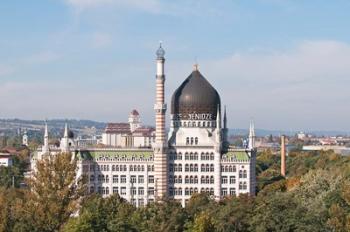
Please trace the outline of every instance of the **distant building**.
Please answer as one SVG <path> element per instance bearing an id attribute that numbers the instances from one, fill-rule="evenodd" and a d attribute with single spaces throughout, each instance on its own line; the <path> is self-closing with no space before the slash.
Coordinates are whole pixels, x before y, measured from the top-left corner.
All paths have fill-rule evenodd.
<path id="1" fill-rule="evenodd" d="M 22 145 L 28 146 L 28 139 L 27 130 L 24 130 L 24 132 L 22 138 Z"/>
<path id="2" fill-rule="evenodd" d="M 155 140 L 155 129 L 152 127 L 147 127 L 141 126 L 140 116 L 137 110 L 133 109 L 129 116 L 128 123 L 108 123 L 104 133 L 102 135 L 102 144 L 109 146 L 126 148 L 129 147 L 151 147 Z"/>
<path id="3" fill-rule="evenodd" d="M 10 153 L 6 152 L 0 152 L 0 166 L 3 166 L 8 167 L 13 165 L 13 157 Z"/>

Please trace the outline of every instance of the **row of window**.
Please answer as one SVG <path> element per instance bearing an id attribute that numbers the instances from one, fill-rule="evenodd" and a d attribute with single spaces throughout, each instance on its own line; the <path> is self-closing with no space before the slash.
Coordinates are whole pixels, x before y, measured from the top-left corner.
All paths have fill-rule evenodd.
<path id="1" fill-rule="evenodd" d="M 187 160 L 198 160 L 199 158 L 199 154 L 196 152 L 192 153 L 191 151 L 190 153 L 186 152 L 184 155 L 184 159 Z M 214 153 L 206 153 L 202 152 L 200 155 L 200 159 L 203 160 L 214 160 Z M 170 153 L 169 156 L 169 160 L 182 160 L 183 158 L 183 156 L 181 152 L 177 153 Z"/>
<path id="2" fill-rule="evenodd" d="M 197 184 L 199 183 L 199 179 L 198 176 L 185 176 L 184 179 L 184 183 L 187 184 Z M 200 181 L 201 184 L 214 184 L 214 176 L 201 176 Z M 171 176 L 170 174 L 169 178 L 169 182 L 170 184 L 177 183 L 183 183 L 183 181 L 182 176 Z"/>
<path id="3" fill-rule="evenodd" d="M 205 192 L 211 194 L 209 195 L 214 195 L 214 188 L 201 188 L 199 191 L 199 189 L 195 187 L 196 188 L 185 188 L 184 191 L 184 195 L 189 196 L 195 193 L 201 192 Z M 172 196 L 179 196 L 183 195 L 183 190 L 180 186 L 180 188 L 169 188 L 169 195 Z"/>
<path id="4" fill-rule="evenodd" d="M 192 138 L 194 137 L 187 137 L 186 140 L 186 145 L 198 145 L 198 137 Z"/>
<path id="5" fill-rule="evenodd" d="M 113 156 L 109 155 L 100 155 L 99 157 L 94 160 L 99 161 L 153 161 L 153 156 L 147 156 L 147 158 L 143 157 L 141 154 L 141 156 L 131 155 L 133 156 L 120 155 L 122 156 L 117 155 Z"/>
<path id="6" fill-rule="evenodd" d="M 174 127 L 214 127 L 216 126 L 216 122 L 214 121 L 207 121 L 199 122 L 201 121 L 197 122 L 194 121 L 190 122 L 190 121 L 188 122 L 174 121 L 173 124 Z"/>
<path id="7" fill-rule="evenodd" d="M 120 175 L 120 177 L 119 179 L 119 175 L 113 175 L 112 180 L 113 183 L 127 183 L 127 180 L 126 175 Z M 144 177 L 143 175 L 139 175 L 137 178 L 136 175 L 132 175 L 131 177 L 130 175 L 130 183 L 144 183 Z M 100 182 L 105 183 L 109 183 L 109 175 L 98 175 L 97 177 L 97 181 Z M 152 175 L 148 176 L 148 183 L 154 183 L 154 177 L 155 176 Z M 94 182 L 95 181 L 95 177 L 94 175 L 90 175 L 90 182 Z"/>
<path id="8" fill-rule="evenodd" d="M 130 194 L 131 196 L 136 195 L 142 196 L 145 194 L 145 190 L 144 187 L 138 187 L 140 188 L 133 187 L 131 188 L 130 189 Z M 112 190 L 113 193 L 116 193 L 122 195 L 126 195 L 127 189 L 126 187 L 113 187 Z M 98 187 L 97 190 L 98 193 L 102 195 L 109 195 L 110 191 L 109 187 Z M 147 192 L 149 197 L 154 195 L 154 187 L 149 187 Z M 90 186 L 90 193 L 94 193 L 95 191 L 95 190 L 94 186 Z"/>
<path id="9" fill-rule="evenodd" d="M 90 172 L 99 171 L 108 171 L 110 170 L 110 166 L 112 171 L 120 171 L 124 172 L 127 171 L 127 165 L 107 165 L 108 164 L 101 165 L 97 165 L 91 164 L 89 169 L 89 167 L 89 165 L 83 165 L 83 170 L 84 172 L 88 172 L 88 170 L 90 170 Z M 129 171 L 134 171 L 141 172 L 145 171 L 146 165 L 129 165 Z M 154 165 L 147 165 L 147 171 L 154 171 Z"/>
<path id="10" fill-rule="evenodd" d="M 185 172 L 198 172 L 198 169 L 199 165 L 197 164 L 185 164 L 184 166 L 185 168 Z M 201 172 L 214 172 L 214 164 L 201 164 L 200 169 Z M 176 171 L 182 172 L 182 164 L 169 164 L 169 172 L 178 172 Z"/>

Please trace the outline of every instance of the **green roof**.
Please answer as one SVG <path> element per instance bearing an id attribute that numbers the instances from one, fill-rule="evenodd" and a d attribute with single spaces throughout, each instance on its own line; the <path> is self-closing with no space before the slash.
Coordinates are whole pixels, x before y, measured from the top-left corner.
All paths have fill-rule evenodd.
<path id="1" fill-rule="evenodd" d="M 227 159 L 232 159 L 238 161 L 245 162 L 250 160 L 250 156 L 249 156 L 248 152 L 244 151 L 229 151 L 223 154 L 223 159 L 226 156 Z"/>
<path id="2" fill-rule="evenodd" d="M 81 159 L 90 159 L 102 157 L 119 158 L 133 158 L 131 157 L 137 158 L 137 159 L 142 157 L 147 159 L 152 157 L 153 155 L 153 151 L 147 151 L 143 150 L 137 151 L 131 151 L 127 150 L 123 151 L 124 150 L 118 151 L 96 151 L 82 150 L 84 151 L 79 151 L 77 152 L 77 156 Z"/>

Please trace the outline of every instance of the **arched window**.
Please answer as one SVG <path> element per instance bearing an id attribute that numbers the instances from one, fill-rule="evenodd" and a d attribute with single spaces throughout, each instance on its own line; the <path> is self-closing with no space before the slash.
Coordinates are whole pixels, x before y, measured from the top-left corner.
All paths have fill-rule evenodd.
<path id="1" fill-rule="evenodd" d="M 198 145 L 198 137 L 195 137 L 195 145 Z"/>
<path id="2" fill-rule="evenodd" d="M 239 189 L 242 190 L 243 188 L 243 183 L 241 182 L 239 182 Z"/>
<path id="3" fill-rule="evenodd" d="M 178 171 L 181 172 L 182 172 L 182 164 L 179 164 L 178 167 Z"/>
<path id="4" fill-rule="evenodd" d="M 211 183 L 210 182 L 209 176 L 206 176 L 206 182 L 205 180 L 206 184 L 207 184 Z"/>
<path id="5" fill-rule="evenodd" d="M 198 172 L 198 164 L 194 164 L 194 172 Z"/>
<path id="6" fill-rule="evenodd" d="M 204 155 L 206 155 L 205 159 L 208 160 L 209 160 L 209 153 L 208 152 Z"/>
<path id="7" fill-rule="evenodd" d="M 194 154 L 194 160 L 198 160 L 198 153 L 196 151 Z"/>
<path id="8" fill-rule="evenodd" d="M 245 169 L 243 172 L 243 178 L 247 178 L 247 171 Z"/>
<path id="9" fill-rule="evenodd" d="M 210 160 L 214 160 L 214 153 L 210 153 Z"/>
<path id="10" fill-rule="evenodd" d="M 185 156 L 185 160 L 189 160 L 189 155 L 186 151 Z"/>
<path id="11" fill-rule="evenodd" d="M 131 172 L 132 170 L 133 172 L 133 166 L 131 164 L 129 168 Z"/>
<path id="12" fill-rule="evenodd" d="M 185 188 L 185 195 L 191 195 L 189 193 L 189 189 L 187 188 Z"/>
<path id="13" fill-rule="evenodd" d="M 193 141 L 194 143 L 193 138 L 193 137 L 191 137 L 191 145 L 193 145 Z"/>
<path id="14" fill-rule="evenodd" d="M 210 184 L 214 184 L 214 176 L 210 176 Z"/>
<path id="15" fill-rule="evenodd" d="M 180 176 L 182 175 L 178 176 L 178 183 L 180 183 L 181 185 L 182 181 L 182 176 Z"/>
<path id="16" fill-rule="evenodd" d="M 194 183 L 194 179 L 193 176 L 190 176 L 190 184 L 193 184 Z"/>
<path id="17" fill-rule="evenodd" d="M 203 176 L 201 176 L 201 184 L 204 184 L 205 182 L 205 177 Z"/>
<path id="18" fill-rule="evenodd" d="M 193 153 L 191 151 L 190 156 L 190 160 L 193 160 Z"/>
<path id="19" fill-rule="evenodd" d="M 194 193 L 198 193 L 198 188 L 194 188 Z"/>
<path id="20" fill-rule="evenodd" d="M 193 164 L 190 164 L 190 172 L 193 172 L 194 171 Z"/>
<path id="21" fill-rule="evenodd" d="M 214 188 L 210 188 L 210 195 L 214 195 Z"/>
<path id="22" fill-rule="evenodd" d="M 214 172 L 214 164 L 210 164 L 210 171 L 213 172 Z"/>
<path id="23" fill-rule="evenodd" d="M 205 159 L 204 154 L 202 151 L 201 156 L 201 160 L 204 160 Z"/>
<path id="24" fill-rule="evenodd" d="M 185 183 L 188 184 L 189 182 L 190 181 L 188 176 L 185 176 Z"/>
<path id="25" fill-rule="evenodd" d="M 209 172 L 210 170 L 209 164 L 206 164 L 206 172 Z"/>
<path id="26" fill-rule="evenodd" d="M 189 164 L 185 164 L 185 172 L 188 172 L 189 170 Z"/>
<path id="27" fill-rule="evenodd" d="M 182 187 L 178 188 L 178 195 L 182 195 L 182 188 L 180 188 Z"/>
<path id="28" fill-rule="evenodd" d="M 242 175 L 243 171 L 241 169 L 239 172 L 239 178 L 243 178 L 243 173 Z"/>
<path id="29" fill-rule="evenodd" d="M 201 172 L 205 172 L 205 165 L 203 164 L 201 164 Z"/>
<path id="30" fill-rule="evenodd" d="M 198 184 L 198 177 L 196 175 L 194 178 L 194 183 L 197 184 Z"/>
<path id="31" fill-rule="evenodd" d="M 175 165 L 171 164 L 169 166 L 169 172 L 173 172 L 174 170 L 174 166 L 176 170 L 176 163 Z"/>
<path id="32" fill-rule="evenodd" d="M 186 140 L 186 145 L 190 144 L 189 143 L 189 137 L 187 137 Z"/>

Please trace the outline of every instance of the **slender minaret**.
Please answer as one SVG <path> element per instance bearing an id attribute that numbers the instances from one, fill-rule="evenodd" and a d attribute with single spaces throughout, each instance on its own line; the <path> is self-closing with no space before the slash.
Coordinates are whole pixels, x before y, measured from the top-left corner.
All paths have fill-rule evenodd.
<path id="1" fill-rule="evenodd" d="M 285 177 L 286 175 L 286 150 L 285 141 L 285 137 L 283 134 L 281 137 L 281 176 Z"/>
<path id="2" fill-rule="evenodd" d="M 227 145 L 228 139 L 228 134 L 227 121 L 226 110 L 226 106 L 224 106 L 224 116 L 223 121 L 224 125 L 223 130 L 223 141 L 225 146 Z"/>
<path id="3" fill-rule="evenodd" d="M 68 127 L 67 123 L 65 123 L 65 127 L 64 136 L 62 140 L 63 143 L 61 148 L 62 152 L 69 152 L 69 148 L 68 133 Z"/>
<path id="4" fill-rule="evenodd" d="M 165 57 L 164 59 L 165 52 L 160 43 L 160 46 L 156 53 L 157 56 L 156 61 L 156 100 L 154 108 L 155 109 L 156 125 L 156 138 L 154 146 L 154 170 L 156 182 L 155 191 L 156 189 L 156 196 L 159 200 L 167 196 L 168 188 L 168 177 L 167 170 L 168 172 L 167 153 L 167 141 L 165 133 L 165 121 L 166 105 L 164 99 L 164 91 L 165 78 L 164 69 Z"/>
<path id="5" fill-rule="evenodd" d="M 220 106 L 218 103 L 217 108 L 216 124 L 216 131 L 217 135 L 216 138 L 216 142 L 220 144 L 219 149 L 221 148 L 221 144 L 222 140 L 221 135 L 221 117 Z"/>
<path id="6" fill-rule="evenodd" d="M 249 138 L 248 149 L 250 149 L 250 150 L 255 148 L 255 134 L 254 123 L 252 120 L 250 123 L 249 134 Z"/>
<path id="7" fill-rule="evenodd" d="M 45 124 L 44 139 L 44 144 L 42 148 L 42 152 L 45 153 L 49 153 L 49 141 L 48 130 L 48 126 L 46 121 L 45 120 Z"/>

